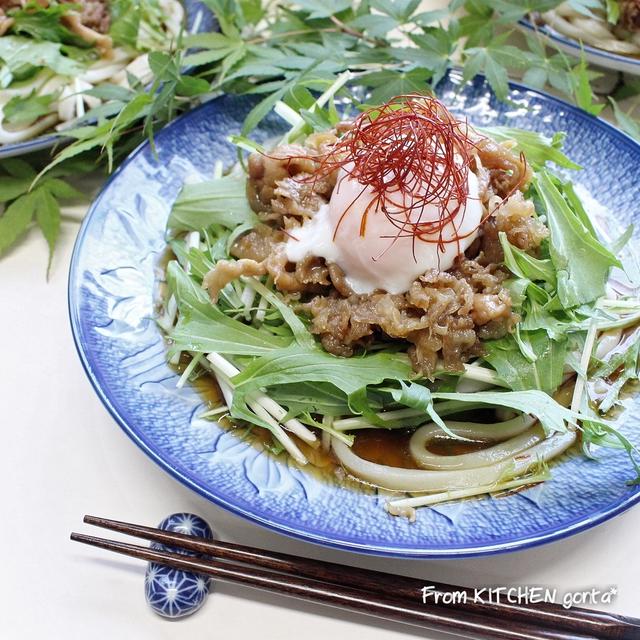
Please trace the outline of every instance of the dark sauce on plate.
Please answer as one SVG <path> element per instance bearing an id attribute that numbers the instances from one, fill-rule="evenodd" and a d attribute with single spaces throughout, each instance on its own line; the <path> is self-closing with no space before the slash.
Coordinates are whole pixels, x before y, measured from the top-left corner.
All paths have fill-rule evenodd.
<path id="1" fill-rule="evenodd" d="M 352 432 L 356 435 L 353 446 L 354 452 L 364 459 L 378 464 L 409 469 L 418 469 L 409 451 L 409 441 L 416 428 L 362 429 Z M 314 448 L 292 434 L 289 434 L 310 462 L 304 467 L 305 471 L 324 481 L 343 484 L 348 483 L 360 487 L 371 488 L 367 483 L 352 477 L 347 474 L 332 453 L 325 451 L 322 447 Z M 225 413 L 213 417 L 222 427 L 234 432 L 239 437 L 248 441 L 268 455 L 284 461 L 289 457 L 286 451 L 276 454 L 273 449 L 274 444 L 271 433 L 267 429 L 254 425 L 248 426 L 235 424 Z M 430 446 L 430 450 L 440 455 L 459 455 L 480 450 L 488 446 L 486 442 L 470 442 L 456 440 L 445 436 L 434 439 Z M 217 383 L 213 377 L 205 373 L 199 376 L 191 383 L 205 400 L 207 410 L 218 408 L 225 403 Z M 180 364 L 176 368 L 178 372 L 183 371 L 190 358 L 183 354 Z M 475 419 L 483 419 L 476 413 Z M 316 434 L 321 438 L 321 431 Z"/>

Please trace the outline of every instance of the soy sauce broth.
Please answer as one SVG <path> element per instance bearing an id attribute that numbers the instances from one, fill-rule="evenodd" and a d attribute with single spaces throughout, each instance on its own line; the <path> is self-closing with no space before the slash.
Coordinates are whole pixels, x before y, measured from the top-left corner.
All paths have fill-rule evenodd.
<path id="1" fill-rule="evenodd" d="M 362 458 L 375 463 L 399 468 L 418 469 L 410 453 L 409 442 L 415 429 L 361 429 L 353 432 L 355 436 L 353 451 Z M 314 449 L 295 435 L 289 434 L 310 462 L 304 470 L 323 480 L 343 484 L 348 481 L 361 486 L 369 486 L 365 482 L 349 477 L 332 453 L 326 451 L 321 447 Z M 273 442 L 271 431 L 261 427 L 237 425 L 222 414 L 217 420 L 223 428 L 236 432 L 238 436 L 246 440 L 265 453 L 285 461 L 289 455 L 285 452 L 275 455 L 272 450 Z M 428 448 L 438 455 L 458 455 L 477 451 L 487 447 L 487 443 L 462 441 L 443 436 L 435 438 Z M 208 410 L 222 406 L 224 402 L 219 386 L 213 377 L 205 373 L 193 381 L 193 385 L 204 399 Z M 177 369 L 182 372 L 191 358 L 184 354 Z M 477 414 L 473 417 L 477 420 L 486 418 Z M 317 434 L 321 438 L 319 430 Z"/>

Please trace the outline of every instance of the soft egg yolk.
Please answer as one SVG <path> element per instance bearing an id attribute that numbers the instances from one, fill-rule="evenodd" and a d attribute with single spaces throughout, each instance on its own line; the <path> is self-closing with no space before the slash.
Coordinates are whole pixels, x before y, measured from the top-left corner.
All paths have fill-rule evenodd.
<path id="1" fill-rule="evenodd" d="M 396 224 L 381 209 L 381 204 L 373 205 L 376 195 L 372 187 L 361 184 L 341 168 L 329 203 L 321 207 L 314 216 L 293 232 L 287 243 L 286 251 L 288 260 L 296 262 L 309 255 L 319 256 L 338 265 L 344 272 L 348 284 L 355 293 L 364 294 L 380 289 L 393 294 L 406 292 L 417 277 L 432 269 L 445 271 L 451 268 L 457 256 L 464 252 L 477 236 L 482 216 L 478 179 L 473 172 L 468 171 L 468 196 L 459 213 L 438 232 L 418 238 L 414 237 L 408 226 L 404 231 L 397 229 L 399 221 L 408 219 L 409 223 L 438 221 L 443 213 L 436 204 L 415 205 L 426 192 L 405 195 L 386 193 L 386 210 Z M 449 211 L 454 211 L 458 203 L 453 197 L 447 205 Z M 366 224 L 362 234 L 361 221 L 368 206 Z M 394 200 L 403 204 L 402 208 L 393 204 Z"/>

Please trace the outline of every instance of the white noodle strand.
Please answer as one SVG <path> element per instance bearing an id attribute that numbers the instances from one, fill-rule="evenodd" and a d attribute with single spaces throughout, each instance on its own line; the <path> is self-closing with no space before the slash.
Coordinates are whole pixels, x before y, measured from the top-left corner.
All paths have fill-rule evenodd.
<path id="1" fill-rule="evenodd" d="M 409 469 L 386 466 L 365 460 L 354 453 L 350 447 L 333 437 L 332 448 L 341 464 L 355 477 L 384 489 L 414 493 L 423 492 L 441 492 L 449 490 L 458 490 L 487 485 L 493 485 L 502 480 L 525 475 L 534 465 L 549 461 L 565 451 L 576 441 L 576 433 L 572 430 L 560 433 L 556 433 L 512 459 L 504 460 L 491 465 L 471 469 L 441 470 Z"/>
<path id="2" fill-rule="evenodd" d="M 537 420 L 527 414 L 501 423 L 491 424 L 477 424 L 465 422 L 447 422 L 447 427 L 455 434 L 464 438 L 486 442 L 498 441 L 498 444 L 474 452 L 457 455 L 439 455 L 429 451 L 428 446 L 434 439 L 443 434 L 442 428 L 432 423 L 424 426 L 415 431 L 410 440 L 409 447 L 412 458 L 419 467 L 426 469 L 467 469 L 490 465 L 512 457 L 542 441 L 546 436 L 541 426 L 534 426 Z"/>
<path id="3" fill-rule="evenodd" d="M 619 27 L 608 22 L 604 12 L 592 11 L 593 17 L 585 16 L 572 8 L 568 2 L 564 2 L 553 10 L 542 13 L 541 17 L 544 22 L 560 34 L 572 39 L 616 54 L 633 56 L 640 55 L 640 39 L 636 33 L 629 37 L 627 33 L 622 33 L 618 36 Z"/>

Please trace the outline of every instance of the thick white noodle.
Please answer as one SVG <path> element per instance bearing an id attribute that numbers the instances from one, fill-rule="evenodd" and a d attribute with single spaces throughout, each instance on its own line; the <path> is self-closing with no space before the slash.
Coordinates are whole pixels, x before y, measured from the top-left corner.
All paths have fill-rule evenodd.
<path id="1" fill-rule="evenodd" d="M 640 55 L 640 39 L 639 34 L 634 34 L 628 39 L 619 38 L 615 32 L 616 26 L 609 23 L 604 15 L 585 16 L 572 8 L 566 1 L 554 9 L 541 14 L 542 20 L 560 34 L 572 39 L 604 50 L 623 55 Z"/>
<path id="2" fill-rule="evenodd" d="M 576 441 L 576 433 L 572 430 L 560 433 L 556 433 L 524 452 L 519 453 L 515 457 L 486 466 L 471 469 L 439 470 L 411 469 L 392 467 L 371 462 L 363 459 L 357 455 L 345 444 L 332 437 L 332 447 L 339 461 L 353 476 L 384 489 L 414 493 L 423 492 L 435 492 L 464 489 L 473 487 L 494 485 L 500 481 L 523 475 L 537 464 L 548 461 L 564 452 Z"/>
<path id="3" fill-rule="evenodd" d="M 40 119 L 28 127 L 14 131 L 6 129 L 2 123 L 2 115 L 0 112 L 0 144 L 12 144 L 24 141 L 34 137 L 51 128 L 58 121 L 57 114 L 50 114 Z"/>
<path id="4" fill-rule="evenodd" d="M 7 87 L 0 92 L 0 103 L 4 104 L 15 96 L 19 96 L 24 97 L 30 94 L 34 91 L 40 91 L 43 86 L 53 77 L 55 77 L 52 72 L 43 69 L 28 81 L 17 83 L 13 86 Z"/>
<path id="5" fill-rule="evenodd" d="M 457 455 L 439 455 L 427 449 L 430 442 L 443 434 L 442 428 L 432 423 L 428 424 L 415 431 L 410 440 L 409 451 L 415 463 L 420 467 L 426 469 L 467 469 L 490 465 L 510 458 L 544 440 L 546 436 L 542 426 L 535 425 L 536 419 L 527 414 L 501 423 L 488 424 L 448 421 L 447 426 L 453 433 L 464 438 L 486 442 L 498 442 L 498 444 L 473 452 Z"/>
<path id="6" fill-rule="evenodd" d="M 170 36 L 173 36 L 174 39 L 178 37 L 183 27 L 185 13 L 182 3 L 174 0 L 160 0 L 160 6 L 162 10 L 164 18 L 164 22 Z"/>

